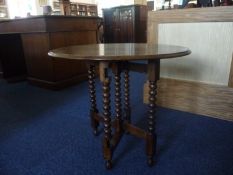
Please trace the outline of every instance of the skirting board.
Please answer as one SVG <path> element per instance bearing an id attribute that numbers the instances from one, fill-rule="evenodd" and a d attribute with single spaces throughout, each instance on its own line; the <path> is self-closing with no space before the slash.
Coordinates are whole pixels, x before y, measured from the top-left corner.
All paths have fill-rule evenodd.
<path id="1" fill-rule="evenodd" d="M 157 104 L 160 106 L 174 109 L 193 113 L 231 121 L 233 121 L 233 88 L 228 87 L 226 86 L 222 86 L 206 84 L 197 82 L 192 82 L 180 80 L 170 79 L 166 79 L 162 78 L 158 83 L 158 87 Z M 144 93 L 143 97 L 144 103 L 148 103 L 148 85 L 147 82 L 144 86 Z"/>

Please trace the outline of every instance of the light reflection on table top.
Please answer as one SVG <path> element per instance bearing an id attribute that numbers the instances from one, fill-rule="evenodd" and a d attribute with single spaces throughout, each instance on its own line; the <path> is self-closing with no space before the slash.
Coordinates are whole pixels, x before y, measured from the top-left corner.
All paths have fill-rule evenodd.
<path id="1" fill-rule="evenodd" d="M 49 51 L 49 55 L 53 57 L 57 57 L 70 59 L 85 60 L 103 60 L 105 61 L 124 60 L 128 61 L 133 60 L 138 60 L 159 59 L 170 58 L 184 56 L 189 54 L 192 52 L 188 48 L 180 46 L 168 45 L 157 45 L 142 43 L 116 43 L 114 44 L 100 44 L 80 45 L 70 46 L 56 49 Z"/>

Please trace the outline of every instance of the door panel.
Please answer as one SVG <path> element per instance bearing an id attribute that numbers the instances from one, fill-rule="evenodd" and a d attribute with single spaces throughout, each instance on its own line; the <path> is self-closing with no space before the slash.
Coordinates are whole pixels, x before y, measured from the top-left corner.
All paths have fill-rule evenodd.
<path id="1" fill-rule="evenodd" d="M 120 26 L 119 30 L 120 30 L 119 42 L 134 42 L 134 29 L 133 25 L 134 27 L 133 14 L 133 8 L 123 8 L 119 10 Z"/>

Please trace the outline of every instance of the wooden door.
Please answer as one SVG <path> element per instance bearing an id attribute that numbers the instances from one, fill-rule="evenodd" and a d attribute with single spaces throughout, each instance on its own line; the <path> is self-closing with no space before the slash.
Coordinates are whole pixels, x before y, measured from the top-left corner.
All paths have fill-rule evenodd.
<path id="1" fill-rule="evenodd" d="M 116 7 L 113 11 L 112 18 L 113 24 L 112 22 L 113 29 L 112 27 L 113 35 L 113 41 L 114 43 L 118 43 L 121 42 L 120 35 L 121 37 L 121 28 L 120 30 L 121 26 L 121 23 L 119 13 L 119 9 L 117 8 Z"/>
<path id="2" fill-rule="evenodd" d="M 113 34 L 112 29 L 112 10 L 108 9 L 104 9 L 103 11 L 104 25 L 104 42 L 106 43 L 110 43 L 113 39 L 112 32 Z"/>
<path id="3" fill-rule="evenodd" d="M 130 7 L 125 7 L 127 8 L 120 8 L 119 11 L 119 35 L 118 40 L 120 43 L 135 42 L 134 37 L 134 17 L 133 19 L 134 13 L 134 8 Z"/>
<path id="4" fill-rule="evenodd" d="M 117 9 L 116 8 L 113 8 L 109 9 L 105 9 L 103 10 L 104 24 L 104 42 L 107 43 L 114 43 L 118 41 L 119 35 L 119 13 Z"/>

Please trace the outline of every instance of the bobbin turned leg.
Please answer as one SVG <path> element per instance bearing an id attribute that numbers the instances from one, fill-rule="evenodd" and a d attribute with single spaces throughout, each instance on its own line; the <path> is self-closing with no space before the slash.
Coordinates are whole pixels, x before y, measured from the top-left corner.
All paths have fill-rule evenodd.
<path id="1" fill-rule="evenodd" d="M 155 126 L 156 122 L 155 118 L 156 106 L 155 102 L 156 98 L 156 91 L 157 87 L 156 85 L 156 81 L 149 81 L 149 101 L 148 108 L 149 106 L 148 113 L 148 126 L 147 143 L 147 147 L 148 165 L 151 166 L 152 166 L 154 162 L 153 157 L 155 153 L 156 139 Z"/>
<path id="2" fill-rule="evenodd" d="M 146 151 L 148 159 L 148 165 L 151 166 L 154 164 L 154 157 L 156 150 L 156 144 L 157 140 L 156 131 L 156 115 L 155 117 L 156 111 L 156 99 L 157 91 L 156 93 L 157 87 L 156 83 L 159 78 L 159 74 L 160 62 L 159 60 L 157 61 L 149 61 L 148 66 L 148 71 L 149 89 L 149 95 L 148 114 L 148 130 L 146 138 Z"/>
<path id="3" fill-rule="evenodd" d="M 131 121 L 131 115 L 130 100 L 130 94 L 129 87 L 130 89 L 129 78 L 129 72 L 128 63 L 125 63 L 124 81 L 124 110 L 125 118 L 124 118 L 129 124 Z"/>
<path id="4" fill-rule="evenodd" d="M 111 169 L 112 167 L 112 157 L 111 142 L 110 142 L 112 137 L 111 130 L 111 124 L 110 99 L 110 78 L 108 75 L 108 64 L 104 62 L 101 62 L 99 66 L 100 70 L 100 79 L 102 83 L 103 87 L 103 109 L 104 127 L 104 133 L 103 146 L 103 150 L 104 158 L 106 162 L 105 163 L 107 169 Z"/>
<path id="5" fill-rule="evenodd" d="M 88 66 L 89 70 L 88 68 L 88 78 L 89 88 L 89 92 L 91 107 L 90 111 L 91 123 L 91 127 L 92 125 L 94 135 L 97 135 L 99 123 L 99 121 L 98 121 L 94 118 L 94 114 L 97 113 L 98 113 L 96 102 L 96 95 L 95 82 L 94 77 L 95 79 L 95 66 L 90 64 Z"/>
<path id="6" fill-rule="evenodd" d="M 121 106 L 122 108 L 121 103 L 121 67 L 120 63 L 116 63 L 112 65 L 112 69 L 114 74 L 115 82 L 115 108 L 116 120 L 115 118 L 116 124 L 116 131 L 119 137 L 121 135 L 123 130 L 122 123 L 122 111 Z"/>

